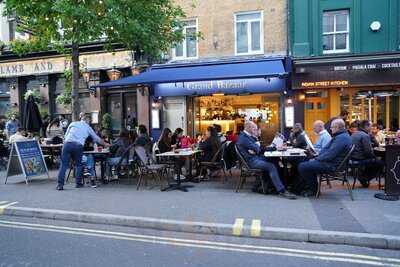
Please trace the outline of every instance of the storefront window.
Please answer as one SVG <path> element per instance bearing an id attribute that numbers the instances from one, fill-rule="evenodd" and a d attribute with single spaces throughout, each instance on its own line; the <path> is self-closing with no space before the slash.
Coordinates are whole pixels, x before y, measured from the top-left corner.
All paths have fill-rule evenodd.
<path id="1" fill-rule="evenodd" d="M 112 129 L 115 130 L 121 130 L 122 110 L 121 95 L 119 94 L 113 94 L 108 96 L 108 110 L 112 117 Z"/>
<path id="2" fill-rule="evenodd" d="M 56 101 L 57 96 L 58 96 L 64 92 L 65 88 L 65 78 L 61 78 L 61 77 L 57 79 L 56 84 L 56 89 L 54 93 L 54 110 L 56 114 L 54 115 L 63 114 L 70 114 L 71 112 L 71 107 L 70 105 L 66 106 L 59 104 Z"/>
<path id="3" fill-rule="evenodd" d="M 80 112 L 89 113 L 93 112 L 92 111 L 90 104 L 90 94 L 88 93 L 79 93 L 79 100 Z"/>
<path id="4" fill-rule="evenodd" d="M 4 118 L 5 116 L 5 115 L 10 107 L 10 93 L 9 88 L 7 82 L 0 82 L 0 118 Z"/>

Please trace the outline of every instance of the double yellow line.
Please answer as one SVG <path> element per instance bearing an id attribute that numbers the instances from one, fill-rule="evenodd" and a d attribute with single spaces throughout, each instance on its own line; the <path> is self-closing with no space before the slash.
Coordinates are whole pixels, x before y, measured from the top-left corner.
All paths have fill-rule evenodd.
<path id="1" fill-rule="evenodd" d="M 0 201 L 0 215 L 2 215 L 3 214 L 5 209 L 10 206 L 17 204 L 19 202 L 12 202 L 4 201 Z"/>
<path id="2" fill-rule="evenodd" d="M 253 219 L 251 224 L 251 228 L 250 232 L 251 236 L 255 237 L 259 237 L 261 233 L 261 220 L 255 219 Z M 234 225 L 233 223 L 233 235 L 239 236 L 243 233 L 242 232 L 244 225 L 244 219 L 242 218 L 237 218 L 235 221 Z"/>

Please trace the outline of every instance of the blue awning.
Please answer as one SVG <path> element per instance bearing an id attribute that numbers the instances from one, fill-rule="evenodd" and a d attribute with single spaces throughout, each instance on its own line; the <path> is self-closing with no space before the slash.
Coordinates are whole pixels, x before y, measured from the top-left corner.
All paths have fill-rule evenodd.
<path id="1" fill-rule="evenodd" d="M 186 82 L 242 79 L 262 78 L 277 77 L 282 78 L 287 74 L 284 65 L 284 58 L 263 58 L 259 59 L 252 59 L 232 61 L 221 61 L 184 64 L 168 64 L 156 65 L 152 67 L 147 71 L 135 76 L 131 76 L 114 81 L 103 83 L 95 86 L 103 88 L 106 87 L 110 88 L 121 87 L 126 87 L 138 85 L 152 85 L 166 83 Z"/>

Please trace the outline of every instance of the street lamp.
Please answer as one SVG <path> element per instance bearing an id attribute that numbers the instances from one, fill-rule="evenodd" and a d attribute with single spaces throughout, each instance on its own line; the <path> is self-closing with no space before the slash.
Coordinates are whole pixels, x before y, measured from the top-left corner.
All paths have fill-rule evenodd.
<path id="1" fill-rule="evenodd" d="M 90 70 L 89 72 L 87 68 L 86 67 L 84 71 L 82 71 L 82 76 L 86 84 L 88 85 L 90 81 L 90 77 L 91 75 Z"/>

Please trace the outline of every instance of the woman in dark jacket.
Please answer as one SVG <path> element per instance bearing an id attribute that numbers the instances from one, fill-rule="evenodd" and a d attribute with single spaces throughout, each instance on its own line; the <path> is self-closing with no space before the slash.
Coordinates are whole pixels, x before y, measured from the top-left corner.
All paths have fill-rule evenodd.
<path id="1" fill-rule="evenodd" d="M 167 152 L 172 150 L 171 141 L 172 133 L 170 129 L 168 128 L 164 128 L 160 137 L 158 141 L 158 147 L 159 153 L 162 153 Z"/>
<path id="2" fill-rule="evenodd" d="M 203 151 L 202 161 L 206 162 L 210 162 L 214 156 L 217 152 L 221 145 L 217 130 L 214 127 L 210 126 L 207 129 L 206 136 L 204 140 L 199 143 L 199 149 Z"/>
<path id="3" fill-rule="evenodd" d="M 177 149 L 178 148 L 181 148 L 181 144 L 180 143 L 181 139 L 183 136 L 183 132 L 184 132 L 182 128 L 177 128 L 174 132 L 171 137 L 171 145 L 175 145 Z"/>

